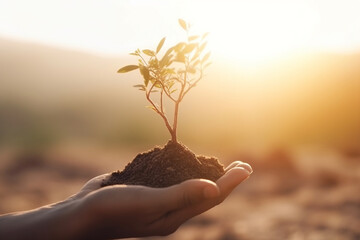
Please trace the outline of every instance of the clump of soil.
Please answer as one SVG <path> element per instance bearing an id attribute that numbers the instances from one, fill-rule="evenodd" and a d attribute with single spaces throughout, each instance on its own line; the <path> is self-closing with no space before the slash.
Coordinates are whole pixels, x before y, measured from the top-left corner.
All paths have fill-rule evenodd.
<path id="1" fill-rule="evenodd" d="M 197 156 L 190 150 L 182 144 L 170 141 L 162 148 L 157 147 L 147 152 L 138 154 L 133 161 L 128 164 L 123 171 L 117 171 L 112 173 L 110 177 L 102 183 L 102 187 L 116 184 L 139 185 L 158 188 L 171 186 L 182 182 L 189 179 L 201 178 L 215 181 L 225 173 L 223 166 L 216 158 L 201 156 Z"/>

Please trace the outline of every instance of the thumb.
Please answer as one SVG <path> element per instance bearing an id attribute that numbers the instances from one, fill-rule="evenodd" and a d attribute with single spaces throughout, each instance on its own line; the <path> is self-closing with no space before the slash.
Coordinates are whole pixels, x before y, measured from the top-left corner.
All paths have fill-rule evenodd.
<path id="1" fill-rule="evenodd" d="M 164 188 L 162 192 L 162 197 L 158 199 L 162 199 L 167 202 L 162 203 L 163 210 L 167 212 L 189 207 L 190 206 L 195 205 L 207 199 L 214 198 L 220 196 L 220 191 L 217 185 L 213 182 L 208 180 L 202 179 L 191 179 L 193 180 L 188 180 L 177 185 L 172 186 L 167 188 Z"/>

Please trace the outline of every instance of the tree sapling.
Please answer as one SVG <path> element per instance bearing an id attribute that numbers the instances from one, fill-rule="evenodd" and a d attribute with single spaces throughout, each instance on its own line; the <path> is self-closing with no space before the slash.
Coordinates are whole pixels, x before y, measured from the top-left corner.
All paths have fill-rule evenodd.
<path id="1" fill-rule="evenodd" d="M 203 78 L 203 70 L 210 65 L 209 59 L 210 52 L 203 54 L 207 44 L 206 39 L 208 33 L 203 34 L 201 37 L 196 35 L 189 36 L 190 26 L 184 20 L 179 19 L 180 26 L 186 31 L 187 37 L 187 42 L 180 42 L 174 46 L 169 48 L 160 59 L 158 55 L 164 44 L 166 37 L 162 38 L 155 51 L 147 49 L 141 50 L 137 50 L 130 54 L 138 57 L 138 65 L 128 65 L 118 70 L 118 73 L 124 73 L 139 69 L 143 79 L 143 84 L 133 86 L 145 92 L 146 98 L 150 104 L 150 108 L 160 115 L 164 122 L 171 136 L 172 142 L 177 142 L 177 132 L 179 105 L 188 92 Z M 164 108 L 164 96 L 174 103 L 173 121 L 172 126 Z M 153 98 L 154 93 L 158 93 L 158 103 Z"/>
<path id="2" fill-rule="evenodd" d="M 148 152 L 140 154 L 121 171 L 113 172 L 110 178 L 103 182 L 103 186 L 118 184 L 129 184 L 144 185 L 154 187 L 164 187 L 176 184 L 188 179 L 197 178 L 206 178 L 214 181 L 224 174 L 223 167 L 216 158 L 210 158 L 202 156 L 197 156 L 184 146 L 178 142 L 177 133 L 179 106 L 183 99 L 194 86 L 202 79 L 205 68 L 212 64 L 209 62 L 210 52 L 205 52 L 207 42 L 206 40 L 208 33 L 201 35 L 190 35 L 190 24 L 179 18 L 179 23 L 181 27 L 186 32 L 187 40 L 170 47 L 160 58 L 159 54 L 165 42 L 166 38 L 162 38 L 158 44 L 156 50 L 145 49 L 143 50 L 138 49 L 134 52 L 129 54 L 137 57 L 138 61 L 137 65 L 128 65 L 119 69 L 117 73 L 125 73 L 139 69 L 143 79 L 143 83 L 133 86 L 142 91 L 143 91 L 147 100 L 150 104 L 150 108 L 156 112 L 163 120 L 171 136 L 171 141 L 163 148 L 155 148 Z M 172 124 L 165 108 L 165 103 L 166 99 L 173 103 L 173 111 Z"/>

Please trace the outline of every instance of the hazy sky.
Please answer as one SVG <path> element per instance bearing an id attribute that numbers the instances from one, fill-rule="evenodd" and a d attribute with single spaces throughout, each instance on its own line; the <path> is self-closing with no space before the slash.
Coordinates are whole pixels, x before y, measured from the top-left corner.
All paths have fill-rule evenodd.
<path id="1" fill-rule="evenodd" d="M 175 43 L 181 37 L 182 31 L 178 26 L 177 19 L 182 18 L 193 24 L 195 33 L 210 32 L 210 47 L 213 53 L 222 54 L 228 57 L 241 59 L 247 61 L 270 58 L 299 51 L 327 50 L 332 51 L 351 51 L 360 50 L 360 0 L 240 0 L 236 1 L 194 0 L 96 0 L 0 0 L 0 37 L 12 38 L 107 54 L 114 54 L 131 52 L 136 48 L 156 47 L 159 40 L 164 36 L 168 36 L 167 44 Z"/>

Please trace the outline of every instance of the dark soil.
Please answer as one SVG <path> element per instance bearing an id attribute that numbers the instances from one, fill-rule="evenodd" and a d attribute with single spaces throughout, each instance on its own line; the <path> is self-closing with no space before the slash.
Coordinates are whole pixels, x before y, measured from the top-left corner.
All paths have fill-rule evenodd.
<path id="1" fill-rule="evenodd" d="M 216 181 L 219 178 L 224 174 L 224 169 L 217 159 L 212 157 L 197 156 L 190 150 L 182 144 L 170 141 L 162 148 L 157 147 L 147 152 L 138 154 L 133 161 L 128 164 L 123 171 L 117 171 L 112 173 L 109 179 L 108 179 L 102 183 L 102 187 L 116 184 L 139 185 L 161 188 L 177 184 L 189 179 L 200 178 Z"/>

